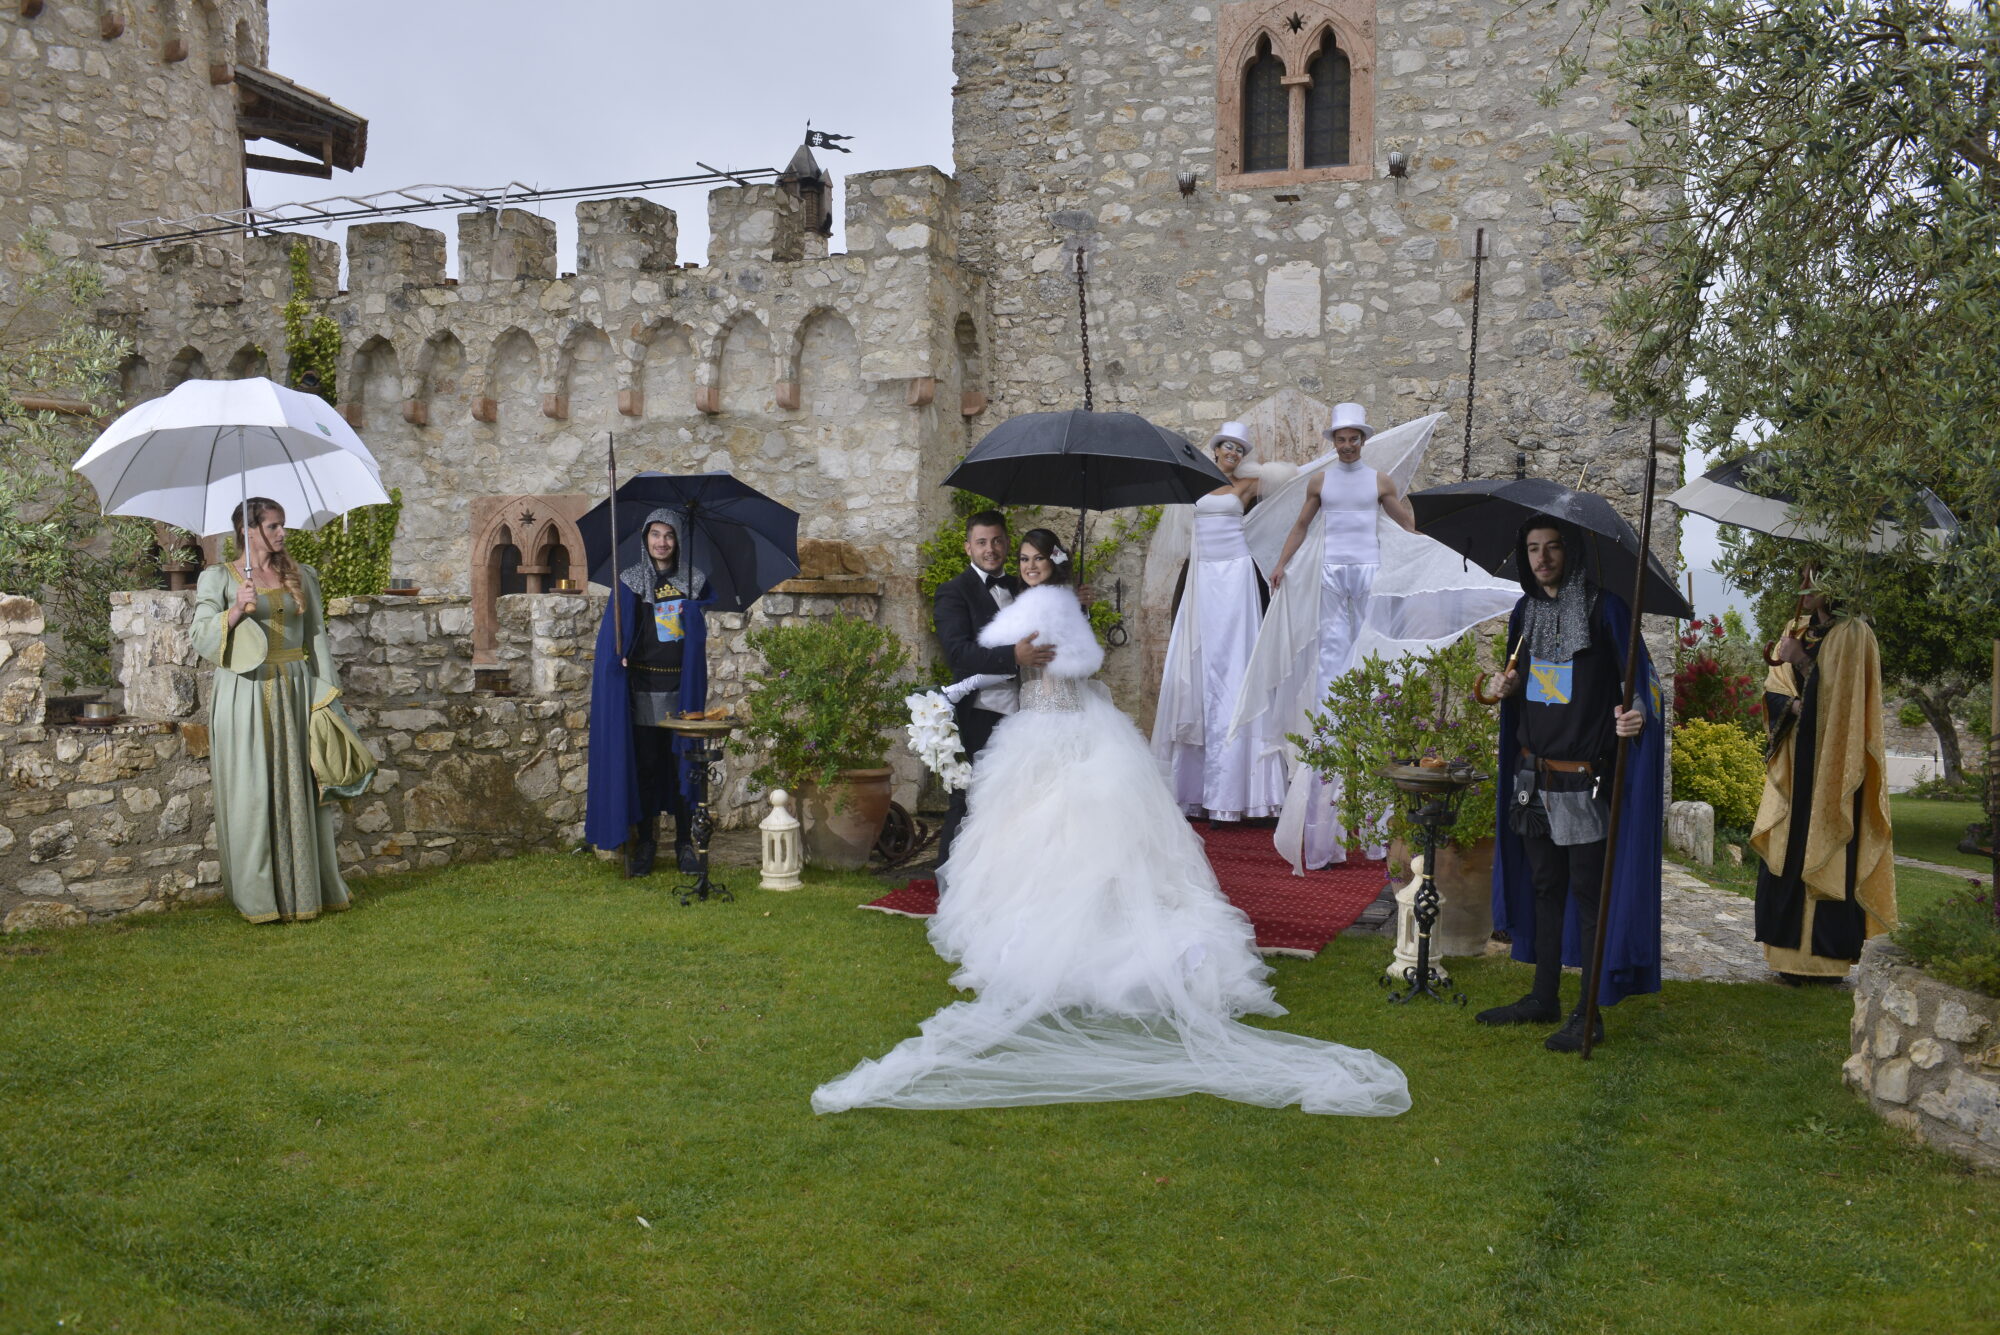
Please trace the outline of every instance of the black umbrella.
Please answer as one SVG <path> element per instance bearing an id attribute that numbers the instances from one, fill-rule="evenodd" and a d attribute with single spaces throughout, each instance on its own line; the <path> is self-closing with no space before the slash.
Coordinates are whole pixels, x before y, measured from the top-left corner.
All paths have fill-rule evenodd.
<path id="1" fill-rule="evenodd" d="M 1519 576 L 1514 561 L 1520 524 L 1536 514 L 1548 514 L 1567 522 L 1585 534 L 1588 570 L 1600 588 L 1614 589 L 1624 596 L 1635 586 L 1640 539 L 1631 526 L 1603 496 L 1571 489 L 1543 478 L 1471 481 L 1434 487 L 1410 494 L 1417 530 L 1453 549 L 1493 574 Z M 1646 553 L 1645 611 L 1690 620 L 1696 615 L 1656 555 Z"/>
<path id="2" fill-rule="evenodd" d="M 590 580 L 608 587 L 615 586 L 618 571 L 641 559 L 644 550 L 643 525 L 647 515 L 659 507 L 674 509 L 685 517 L 690 561 L 706 573 L 715 601 L 710 611 L 742 612 L 776 584 L 797 576 L 797 513 L 726 472 L 682 476 L 645 471 L 626 480 L 616 491 L 618 538 L 615 561 L 611 536 L 613 502 L 600 503 L 577 522 L 585 544 Z"/>
<path id="3" fill-rule="evenodd" d="M 945 480 L 944 485 L 971 491 L 1007 505 L 1104 510 L 1146 505 L 1188 503 L 1229 483 L 1217 466 L 1186 439 L 1133 413 L 1074 410 L 1016 415 L 990 431 Z"/>
<path id="4" fill-rule="evenodd" d="M 1713 468 L 1666 498 L 1680 509 L 1735 526 L 1783 538 L 1808 539 L 1820 536 L 1813 528 L 1798 521 L 1794 497 L 1771 480 L 1784 458 L 1783 451 L 1757 451 Z M 1913 508 L 1925 514 L 1922 536 L 1938 543 L 1957 535 L 1958 521 L 1932 490 L 1918 485 L 1910 496 Z M 1866 547 L 1871 552 L 1885 552 L 1903 545 L 1904 535 L 1893 525 L 1878 522 Z"/>
<path id="5" fill-rule="evenodd" d="M 1229 483 L 1227 477 L 1188 440 L 1133 413 L 1083 410 L 1018 415 L 989 431 L 942 484 L 977 493 L 1007 506 L 1072 507 L 1084 511 L 1191 502 Z"/>

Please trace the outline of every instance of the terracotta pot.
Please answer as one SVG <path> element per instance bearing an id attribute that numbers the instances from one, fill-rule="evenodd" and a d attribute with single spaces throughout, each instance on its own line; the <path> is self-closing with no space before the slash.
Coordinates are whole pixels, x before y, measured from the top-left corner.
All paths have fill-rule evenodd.
<path id="1" fill-rule="evenodd" d="M 810 783 L 803 786 L 803 807 L 806 820 L 804 844 L 806 859 L 815 865 L 835 870 L 853 870 L 864 866 L 882 831 L 890 807 L 892 769 L 843 770 L 838 781 L 825 787 Z"/>
<path id="2" fill-rule="evenodd" d="M 1481 956 L 1492 933 L 1492 871 L 1496 840 L 1490 837 L 1478 841 L 1466 848 L 1449 845 L 1438 848 L 1438 867 L 1435 874 L 1441 901 L 1439 916 L 1432 930 L 1432 950 L 1439 957 Z M 1407 868 L 1410 854 L 1399 841 L 1391 847 L 1391 858 Z M 1398 881 L 1399 885 L 1408 883 L 1407 875 Z"/>

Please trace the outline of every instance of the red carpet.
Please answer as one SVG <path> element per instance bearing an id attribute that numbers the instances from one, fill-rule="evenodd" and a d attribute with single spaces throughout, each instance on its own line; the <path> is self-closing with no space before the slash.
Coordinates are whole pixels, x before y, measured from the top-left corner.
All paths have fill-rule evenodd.
<path id="1" fill-rule="evenodd" d="M 1195 822 L 1194 829 L 1204 836 L 1210 863 L 1226 896 L 1252 919 L 1259 951 L 1311 957 L 1348 926 L 1375 900 L 1386 879 L 1382 861 L 1351 861 L 1297 878 L 1272 846 L 1270 829 L 1224 825 L 1211 828 L 1204 822 Z M 922 878 L 860 907 L 915 918 L 931 917 L 937 906 L 936 881 Z"/>

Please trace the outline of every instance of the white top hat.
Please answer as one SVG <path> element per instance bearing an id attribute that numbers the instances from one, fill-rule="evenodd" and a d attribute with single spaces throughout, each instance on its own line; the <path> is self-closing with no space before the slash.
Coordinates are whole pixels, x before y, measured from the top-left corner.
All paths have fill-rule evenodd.
<path id="1" fill-rule="evenodd" d="M 1366 409 L 1361 403 L 1343 402 L 1335 405 L 1332 410 L 1330 424 L 1322 434 L 1330 439 L 1336 431 L 1345 428 L 1353 428 L 1362 431 L 1364 440 L 1375 432 L 1366 422 Z"/>
<path id="2" fill-rule="evenodd" d="M 1247 424 L 1239 421 L 1227 421 L 1211 436 L 1206 447 L 1212 450 L 1218 442 L 1226 440 L 1239 445 L 1243 454 L 1253 453 L 1255 447 Z"/>

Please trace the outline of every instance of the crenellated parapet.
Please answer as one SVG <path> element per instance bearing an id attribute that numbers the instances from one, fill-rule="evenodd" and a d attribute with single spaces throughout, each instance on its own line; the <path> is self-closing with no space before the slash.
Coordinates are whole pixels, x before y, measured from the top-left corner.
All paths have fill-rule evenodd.
<path id="1" fill-rule="evenodd" d="M 303 237 L 316 292 L 312 308 L 341 326 L 338 403 L 405 497 L 394 565 L 427 589 L 493 598 L 525 589 L 535 553 L 504 569 L 478 543 L 494 497 L 602 495 L 607 443 L 615 437 L 621 472 L 728 470 L 800 511 L 802 538 L 845 544 L 883 585 L 881 616 L 918 645 L 928 630 L 916 592 L 917 544 L 932 531 L 945 503 L 935 484 L 967 447 L 984 407 L 982 281 L 957 263 L 955 185 L 930 168 L 854 176 L 848 183 L 849 251 L 830 255 L 806 213 L 815 204 L 777 184 L 712 191 L 706 262 L 682 263 L 676 212 L 644 198 L 579 203 L 576 272 L 560 270 L 552 221 L 522 209 L 461 214 L 453 266 L 442 231 L 399 220 L 352 227 L 346 237 L 346 288 L 338 287 L 339 254 L 325 237 Z M 140 399 L 193 376 L 288 375 L 282 307 L 292 294 L 291 235 L 250 238 L 235 252 L 162 252 L 154 280 L 166 296 L 141 315 L 128 392 Z"/>

